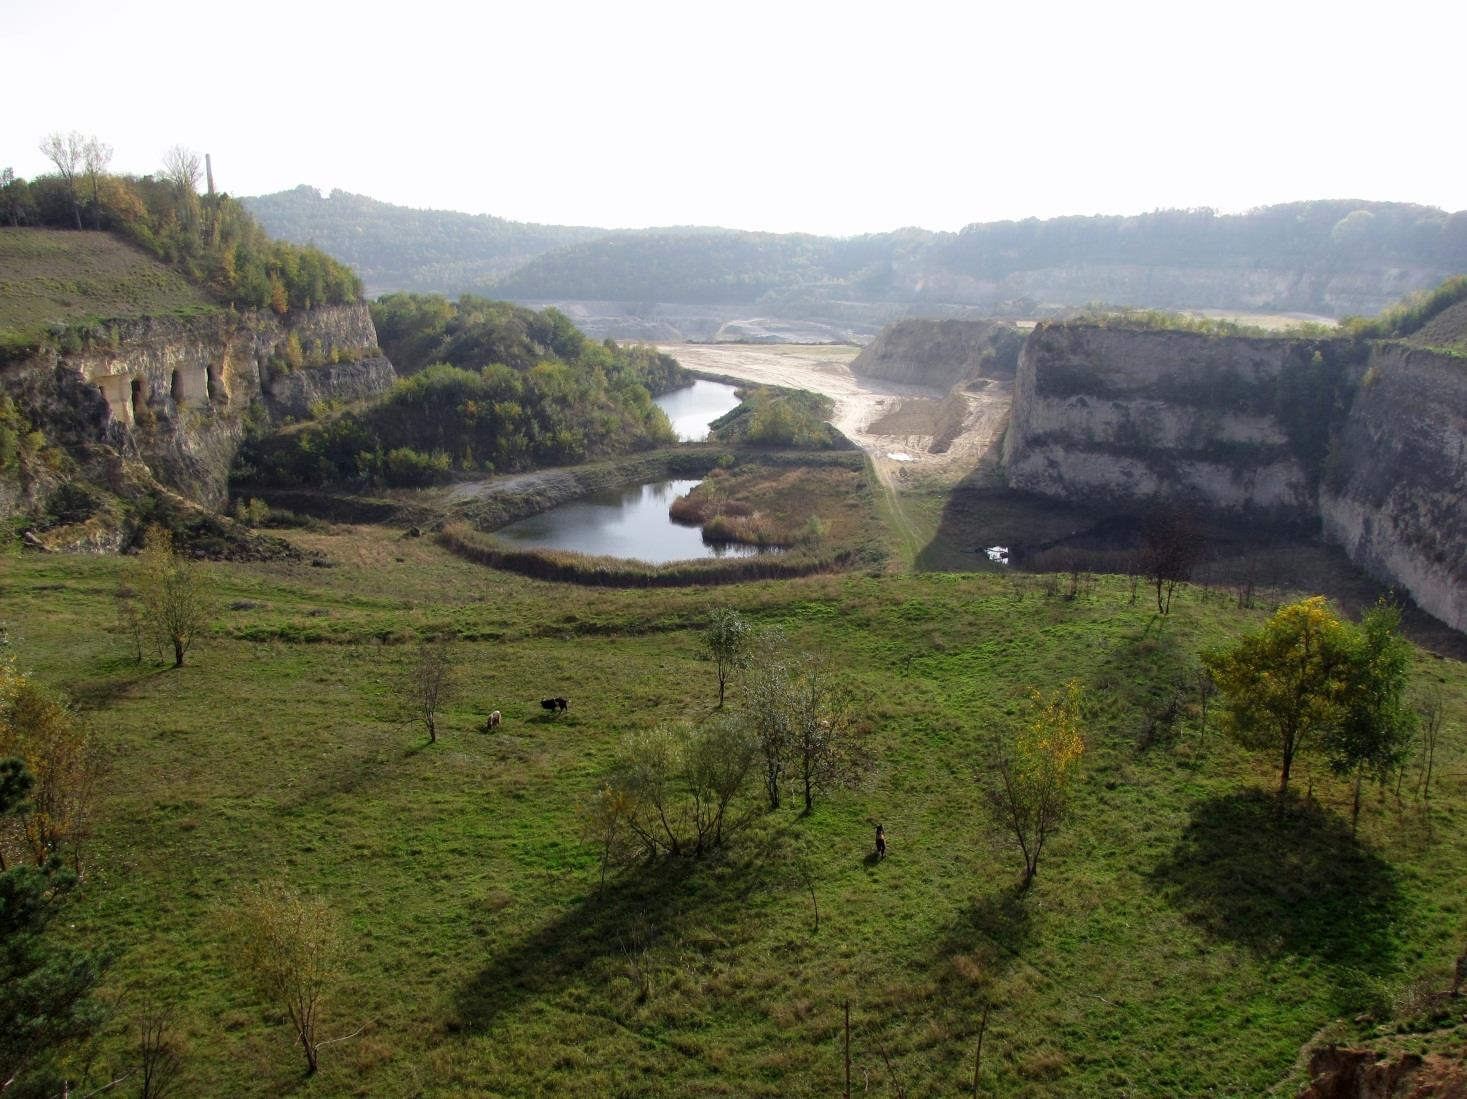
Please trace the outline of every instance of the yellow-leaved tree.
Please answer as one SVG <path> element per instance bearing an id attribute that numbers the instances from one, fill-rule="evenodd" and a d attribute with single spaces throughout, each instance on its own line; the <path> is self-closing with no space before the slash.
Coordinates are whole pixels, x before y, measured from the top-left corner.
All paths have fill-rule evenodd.
<path id="1" fill-rule="evenodd" d="M 53 857 L 68 856 L 74 868 L 80 872 L 80 851 L 89 829 L 97 782 L 98 758 L 86 729 L 59 697 L 18 668 L 13 654 L 0 647 L 0 758 L 20 758 L 33 781 L 23 808 L 7 817 L 0 829 L 0 871 L 22 859 L 44 867 Z"/>
<path id="2" fill-rule="evenodd" d="M 1334 615 L 1322 595 L 1282 607 L 1263 627 L 1230 647 L 1206 653 L 1201 659 L 1229 704 L 1224 720 L 1227 732 L 1246 749 L 1272 754 L 1279 764 L 1279 797 L 1286 795 L 1294 762 L 1300 754 L 1320 746 L 1346 716 L 1353 685 L 1358 639 L 1354 628 Z"/>
<path id="3" fill-rule="evenodd" d="M 1000 748 L 993 765 L 996 778 L 989 791 L 989 808 L 995 824 L 1014 839 L 1024 858 L 1025 868 L 1020 888 L 1027 888 L 1036 874 L 1041 851 L 1065 819 L 1085 749 L 1082 725 L 1083 690 L 1078 680 L 1071 680 L 1063 690 L 1049 695 L 1033 691 L 1031 712 L 1014 732 L 1011 740 Z"/>

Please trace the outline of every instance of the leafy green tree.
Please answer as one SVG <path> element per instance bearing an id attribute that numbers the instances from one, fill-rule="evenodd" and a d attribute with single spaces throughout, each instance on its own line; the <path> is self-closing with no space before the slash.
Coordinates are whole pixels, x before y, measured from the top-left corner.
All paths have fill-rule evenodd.
<path id="1" fill-rule="evenodd" d="M 749 622 L 736 610 L 729 608 L 719 608 L 714 610 L 709 623 L 702 636 L 703 649 L 717 665 L 720 710 L 724 706 L 726 685 L 734 673 L 746 667 L 754 632 Z"/>
<path id="2" fill-rule="evenodd" d="M 792 692 L 795 670 L 782 633 L 777 630 L 765 630 L 756 637 L 747 673 L 745 689 L 745 705 L 757 747 L 762 779 L 770 810 L 776 810 L 781 806 L 784 780 L 790 752 L 795 737 L 788 700 Z"/>
<path id="3" fill-rule="evenodd" d="M 98 956 L 57 942 L 50 931 L 77 879 L 53 857 L 41 866 L 23 865 L 0 872 L 0 1093 L 21 1084 L 36 1094 L 61 1094 L 68 1084 L 49 1062 L 64 1044 L 89 1035 L 101 1022 L 101 1008 L 90 996 L 99 978 L 102 962 Z M 34 781 L 19 759 L 0 760 L 0 820 L 24 810 Z"/>
<path id="4" fill-rule="evenodd" d="M 141 613 L 152 632 L 174 651 L 174 667 L 183 667 L 187 653 L 212 624 L 216 611 L 214 587 L 208 575 L 197 563 L 179 556 L 174 549 L 171 531 L 153 525 L 146 534 L 144 546 L 132 568 L 132 586 L 137 590 Z"/>
<path id="5" fill-rule="evenodd" d="M 1014 839 L 1025 861 L 1021 888 L 1027 888 L 1037 873 L 1038 861 L 1048 840 L 1057 832 L 1067 814 L 1085 748 L 1082 726 L 1083 691 L 1078 681 L 1071 680 L 1063 690 L 1048 696 L 1034 691 L 1030 716 L 1015 730 L 1010 741 L 1000 747 L 994 762 L 995 781 L 988 791 L 988 808 L 994 824 Z"/>
<path id="6" fill-rule="evenodd" d="M 302 1047 L 310 1075 L 318 1069 L 321 1013 L 326 991 L 339 975 L 342 952 L 339 930 L 334 915 L 321 899 L 305 897 L 281 882 L 266 882 L 240 892 L 227 920 L 234 950 L 232 956 L 242 975 L 253 984 L 258 994 L 286 1015 Z"/>
<path id="7" fill-rule="evenodd" d="M 706 848 L 722 848 L 729 807 L 746 786 L 757 754 L 757 746 L 743 722 L 734 715 L 724 713 L 691 732 L 684 745 L 680 771 L 691 796 L 695 854 L 701 854 Z"/>
<path id="8" fill-rule="evenodd" d="M 622 743 L 610 777 L 583 819 L 590 835 L 602 849 L 603 871 L 614 850 L 633 848 L 651 856 L 661 853 L 700 855 L 723 846 L 732 803 L 745 788 L 758 751 L 746 726 L 733 715 L 725 714 L 692 730 L 661 726 L 629 735 Z"/>
<path id="9" fill-rule="evenodd" d="M 1402 765 L 1419 723 L 1418 716 L 1405 699 L 1411 652 L 1408 643 L 1398 635 L 1400 609 L 1382 602 L 1362 616 L 1343 703 L 1344 715 L 1326 739 L 1326 752 L 1334 772 L 1353 776 L 1352 828 L 1358 824 L 1362 780 L 1367 776 L 1383 782 Z"/>
<path id="10" fill-rule="evenodd" d="M 1258 631 L 1242 638 L 1235 645 L 1203 654 L 1202 660 L 1226 700 L 1225 728 L 1238 743 L 1251 750 L 1272 754 L 1279 761 L 1279 796 L 1286 796 L 1293 765 L 1300 754 L 1320 746 L 1345 716 L 1356 665 L 1356 639 L 1349 625 L 1335 616 L 1322 595 L 1283 607 Z"/>

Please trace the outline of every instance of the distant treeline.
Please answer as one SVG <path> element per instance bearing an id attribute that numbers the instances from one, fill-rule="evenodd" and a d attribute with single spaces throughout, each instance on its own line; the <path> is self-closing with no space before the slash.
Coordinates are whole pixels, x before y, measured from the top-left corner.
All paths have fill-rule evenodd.
<path id="1" fill-rule="evenodd" d="M 226 195 L 199 194 L 196 188 L 197 157 L 173 178 L 88 173 L 79 165 L 69 174 L 43 175 L 27 182 L 6 169 L 0 175 L 0 224 L 115 232 L 176 269 L 222 303 L 237 308 L 270 308 L 281 315 L 292 309 L 361 300 L 363 283 L 350 268 L 319 249 L 273 240 L 240 203 Z"/>
<path id="2" fill-rule="evenodd" d="M 533 257 L 547 251 L 603 235 L 605 230 L 519 223 L 492 216 L 402 207 L 334 189 L 326 198 L 313 187 L 303 185 L 291 190 L 242 201 L 276 236 L 301 243 L 313 243 L 354 266 L 374 292 L 404 290 L 454 293 L 485 288 Z"/>
<path id="3" fill-rule="evenodd" d="M 1329 200 L 1271 206 L 1231 216 L 1208 209 L 1167 210 L 1134 216 L 1069 217 L 974 224 L 955 234 L 914 229 L 844 238 L 687 228 L 611 232 L 591 229 L 526 225 L 436 211 L 408 210 L 337 192 L 324 199 L 310 187 L 247 201 L 272 231 L 295 241 L 313 241 L 362 270 L 374 285 L 449 292 L 484 291 L 506 298 L 642 302 L 799 304 L 822 300 L 987 301 L 995 282 L 1027 272 L 1086 265 L 1289 271 L 1316 275 L 1397 267 L 1451 273 L 1467 271 L 1467 214 L 1412 204 Z"/>
<path id="4" fill-rule="evenodd" d="M 539 312 L 471 297 L 453 303 L 441 298 L 395 294 L 372 306 L 384 350 L 411 372 L 382 401 L 364 409 L 344 411 L 249 444 L 243 453 L 241 475 L 278 482 L 306 484 L 371 481 L 396 486 L 427 485 L 455 470 L 501 472 L 573 463 L 675 442 L 675 436 L 664 413 L 651 398 L 690 379 L 674 360 L 649 349 L 590 342 L 555 309 Z"/>

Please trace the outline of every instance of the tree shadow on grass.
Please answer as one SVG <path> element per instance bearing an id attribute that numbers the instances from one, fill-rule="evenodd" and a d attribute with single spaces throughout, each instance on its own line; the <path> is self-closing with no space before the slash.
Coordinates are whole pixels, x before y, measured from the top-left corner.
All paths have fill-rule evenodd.
<path id="1" fill-rule="evenodd" d="M 625 959 L 630 970 L 641 966 L 639 955 L 660 951 L 677 942 L 708 939 L 699 933 L 707 914 L 723 905 L 746 905 L 753 894 L 789 888 L 788 875 L 770 858 L 783 832 L 764 837 L 764 844 L 742 852 L 737 860 L 714 855 L 703 858 L 669 857 L 631 869 L 559 916 L 518 940 L 493 947 L 487 961 L 455 992 L 455 1014 L 447 1029 L 479 1033 L 491 1028 L 499 1017 L 512 1015 L 523 1002 L 548 996 L 578 979 L 595 979 L 594 968 L 605 959 Z"/>
<path id="2" fill-rule="evenodd" d="M 1025 891 L 1017 882 L 976 898 L 964 908 L 937 945 L 934 959 L 938 981 L 946 983 L 956 980 L 964 984 L 984 986 L 992 983 L 1015 965 L 1033 966 L 1025 957 L 1025 949 L 1032 935 L 1032 918 Z"/>
<path id="3" fill-rule="evenodd" d="M 149 681 L 177 672 L 171 663 L 159 664 L 148 662 L 140 664 L 131 659 L 119 658 L 102 662 L 95 666 L 96 676 L 69 685 L 68 692 L 71 699 L 78 708 L 85 711 L 96 711 L 105 709 Z"/>
<path id="4" fill-rule="evenodd" d="M 1171 855 L 1153 869 L 1148 878 L 1184 916 L 1214 938 L 1236 943 L 1264 956 L 1299 955 L 1377 975 L 1390 969 L 1398 947 L 1392 930 L 1404 905 L 1391 866 L 1357 841 L 1344 820 L 1305 803 L 1291 802 L 1280 815 L 1276 796 L 1257 789 L 1214 798 L 1199 804 Z"/>

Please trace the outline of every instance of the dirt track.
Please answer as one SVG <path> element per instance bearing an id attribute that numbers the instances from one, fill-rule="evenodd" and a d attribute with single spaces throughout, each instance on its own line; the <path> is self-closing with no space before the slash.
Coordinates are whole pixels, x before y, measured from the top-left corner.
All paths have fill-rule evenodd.
<path id="1" fill-rule="evenodd" d="M 831 423 L 871 455 L 879 477 L 892 488 L 917 478 L 925 482 L 953 483 L 973 469 L 998 439 L 1006 421 L 1012 395 L 1010 383 L 983 381 L 975 391 L 959 390 L 955 396 L 967 404 L 959 429 L 943 453 L 933 451 L 947 394 L 944 390 L 854 376 L 848 367 L 858 352 L 856 347 L 824 345 L 669 344 L 658 347 L 690 369 L 755 382 L 808 390 L 830 396 L 836 404 Z"/>

